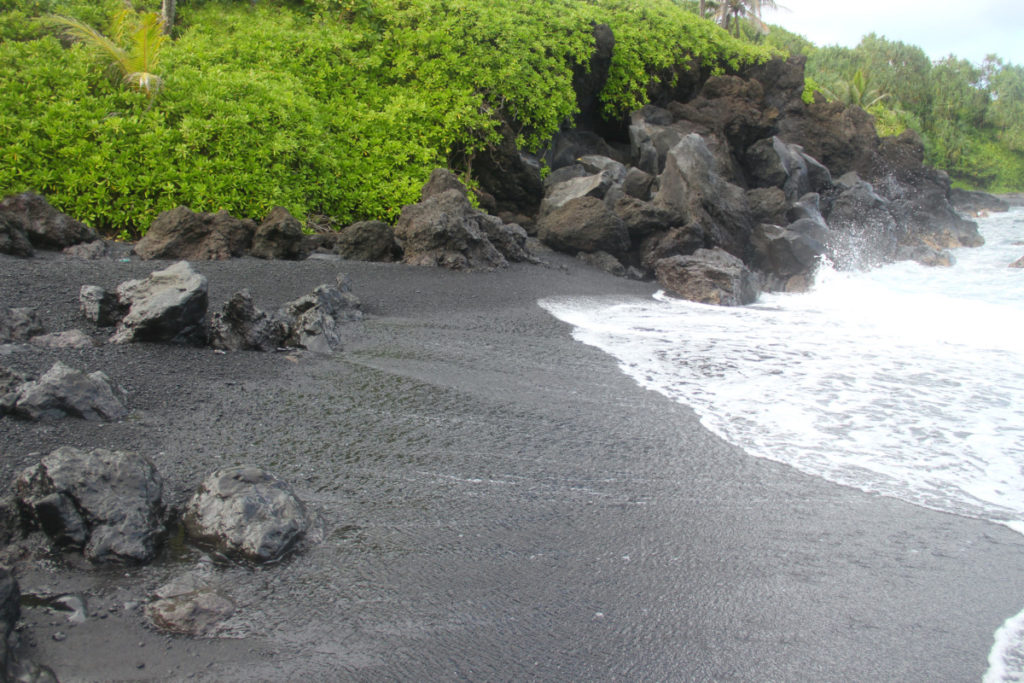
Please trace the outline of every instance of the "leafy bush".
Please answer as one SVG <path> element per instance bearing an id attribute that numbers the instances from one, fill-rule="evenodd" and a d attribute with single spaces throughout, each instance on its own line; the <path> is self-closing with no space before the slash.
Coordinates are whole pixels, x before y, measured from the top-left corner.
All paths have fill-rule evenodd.
<path id="1" fill-rule="evenodd" d="M 106 32 L 123 4 L 117 0 L 0 0 L 20 17 L 0 24 L 0 194 L 32 189 L 46 194 L 56 206 L 102 230 L 128 237 L 142 234 L 158 213 L 178 205 L 260 219 L 277 204 L 297 215 L 329 214 L 342 223 L 369 218 L 394 220 L 405 203 L 412 202 L 434 166 L 449 165 L 471 170 L 473 155 L 498 141 L 501 120 L 510 123 L 523 146 L 537 151 L 576 110 L 572 69 L 586 64 L 593 48 L 592 24 L 609 23 L 617 38 L 609 82 L 602 97 L 610 116 L 644 104 L 649 87 L 691 56 L 715 71 L 766 58 L 769 51 L 741 42 L 665 0 L 477 0 L 314 0 L 304 5 L 195 0 L 179 9 L 176 41 L 163 45 L 159 64 L 164 86 L 152 100 L 104 77 L 102 67 L 80 43 L 67 48 L 27 19 L 49 13 L 73 15 Z"/>

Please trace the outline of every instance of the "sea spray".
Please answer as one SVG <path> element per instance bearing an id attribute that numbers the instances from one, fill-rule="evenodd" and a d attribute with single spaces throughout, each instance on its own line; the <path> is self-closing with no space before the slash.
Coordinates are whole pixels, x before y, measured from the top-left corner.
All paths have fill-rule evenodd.
<path id="1" fill-rule="evenodd" d="M 958 262 L 953 268 L 927 268 L 907 261 L 866 272 L 841 272 L 822 267 L 810 293 L 764 295 L 757 305 L 740 308 L 705 306 L 658 295 L 650 300 L 609 301 L 595 298 L 545 299 L 540 305 L 574 327 L 574 337 L 616 356 L 622 370 L 642 385 L 693 407 L 707 427 L 756 456 L 785 463 L 825 479 L 955 514 L 992 520 L 1024 533 L 1024 298 L 1024 270 L 1006 267 L 1024 253 L 1024 210 L 982 220 L 985 247 L 956 251 Z M 986 681 L 1024 680 L 1024 613 L 1008 620 L 996 635 Z"/>

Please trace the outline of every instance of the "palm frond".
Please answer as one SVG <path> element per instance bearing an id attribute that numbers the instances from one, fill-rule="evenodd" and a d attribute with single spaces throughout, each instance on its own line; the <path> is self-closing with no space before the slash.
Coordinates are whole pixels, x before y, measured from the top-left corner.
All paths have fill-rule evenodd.
<path id="1" fill-rule="evenodd" d="M 115 42 L 84 22 L 74 18 L 57 15 L 51 15 L 43 21 L 48 24 L 62 29 L 68 37 L 79 40 L 89 49 L 97 53 L 103 58 L 120 66 L 125 64 L 127 57 L 126 51 Z"/>

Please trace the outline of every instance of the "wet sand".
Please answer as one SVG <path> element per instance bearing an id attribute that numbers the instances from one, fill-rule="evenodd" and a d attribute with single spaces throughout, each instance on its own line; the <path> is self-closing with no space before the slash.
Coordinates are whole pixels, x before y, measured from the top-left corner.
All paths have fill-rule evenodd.
<path id="1" fill-rule="evenodd" d="M 71 420 L 31 424 L 0 417 L 0 465 L 6 494 L 13 476 L 43 453 L 63 445 L 139 450 L 152 458 L 165 478 L 165 499 L 180 506 L 207 472 L 234 463 L 260 464 L 288 481 L 321 518 L 322 537 L 277 566 L 258 568 L 216 563 L 212 571 L 238 608 L 217 639 L 166 636 L 146 627 L 139 606 L 165 580 L 209 561 L 200 551 L 173 542 L 158 563 L 142 568 L 87 568 L 73 558 L 29 555 L 15 566 L 23 592 L 43 596 L 71 592 L 85 597 L 90 617 L 77 627 L 45 607 L 26 607 L 21 650 L 66 681 L 87 680 L 787 680 L 981 680 L 995 629 L 1024 606 L 1024 539 L 1003 527 L 926 510 L 822 481 L 743 453 L 703 429 L 691 410 L 632 383 L 607 355 L 572 340 L 571 329 L 535 305 L 550 295 L 650 296 L 653 286 L 606 276 L 567 258 L 549 256 L 552 267 L 520 266 L 492 273 L 460 273 L 404 266 L 333 261 L 196 263 L 209 280 L 213 310 L 241 287 L 250 287 L 257 305 L 269 310 L 347 272 L 369 317 L 350 329 L 347 348 L 336 355 L 232 353 L 149 345 L 54 351 L 19 345 L 0 346 L 0 365 L 40 373 L 58 358 L 85 371 L 103 370 L 129 392 L 130 419 L 107 426 Z M 77 314 L 77 292 L 83 283 L 109 286 L 165 266 L 166 262 L 69 261 L 46 255 L 29 261 L 0 257 L 0 306 L 37 305 L 49 331 L 90 326 Z"/>

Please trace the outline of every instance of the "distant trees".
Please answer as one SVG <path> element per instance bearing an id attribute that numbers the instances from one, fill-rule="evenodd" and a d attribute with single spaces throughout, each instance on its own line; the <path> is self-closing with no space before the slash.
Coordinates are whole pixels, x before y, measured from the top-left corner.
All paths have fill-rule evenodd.
<path id="1" fill-rule="evenodd" d="M 880 134 L 896 134 L 908 126 L 918 131 L 925 142 L 926 162 L 948 171 L 954 179 L 966 185 L 998 191 L 1024 190 L 1024 67 L 1007 64 L 993 54 L 979 66 L 951 55 L 933 63 L 921 48 L 873 34 L 866 35 L 855 48 L 814 46 L 803 38 L 775 26 L 766 40 L 770 45 L 807 57 L 806 78 L 828 99 L 862 107 L 874 115 Z"/>

